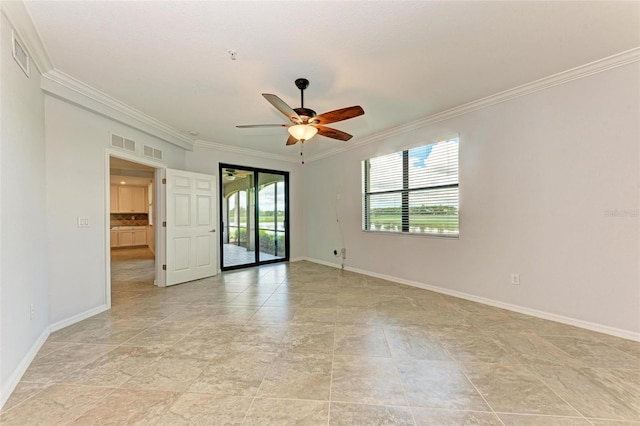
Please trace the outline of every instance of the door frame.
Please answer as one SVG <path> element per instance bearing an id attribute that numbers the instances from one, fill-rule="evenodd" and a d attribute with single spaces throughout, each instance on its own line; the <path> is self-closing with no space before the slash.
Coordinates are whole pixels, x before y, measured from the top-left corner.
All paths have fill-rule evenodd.
<path id="1" fill-rule="evenodd" d="M 166 208 L 164 193 L 161 188 L 167 165 L 153 160 L 140 157 L 132 153 L 131 154 L 109 148 L 105 148 L 105 221 L 103 225 L 105 236 L 105 300 L 107 309 L 111 309 L 111 269 L 110 224 L 110 192 L 111 188 L 110 181 L 110 157 L 114 157 L 140 164 L 154 168 L 154 206 L 155 224 L 154 228 L 155 238 L 155 285 L 162 287 L 165 285 L 165 274 L 161 267 L 164 262 L 166 250 L 166 242 L 164 236 L 164 228 L 160 225 L 165 220 Z"/>
<path id="2" fill-rule="evenodd" d="M 285 262 L 290 260 L 290 229 L 289 225 L 290 221 L 289 184 L 289 172 L 280 170 L 267 169 L 255 167 L 224 163 L 219 163 L 218 167 L 219 183 L 219 222 L 220 230 L 219 237 L 220 267 L 221 271 L 225 271 L 275 263 Z M 258 173 L 264 173 L 281 175 L 284 177 L 285 189 L 285 248 L 286 254 L 283 258 L 263 261 L 259 260 L 251 263 L 229 266 L 224 267 L 224 222 L 226 219 L 223 214 L 223 205 L 225 201 L 223 182 L 223 175 L 222 168 L 238 169 L 253 172 L 254 184 L 254 206 L 256 213 L 254 236 L 256 243 L 256 253 L 259 253 L 259 208 Z"/>

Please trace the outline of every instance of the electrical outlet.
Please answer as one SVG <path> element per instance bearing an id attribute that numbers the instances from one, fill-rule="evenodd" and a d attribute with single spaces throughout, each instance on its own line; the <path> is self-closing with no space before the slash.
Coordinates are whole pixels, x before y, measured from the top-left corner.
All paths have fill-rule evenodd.
<path id="1" fill-rule="evenodd" d="M 346 260 L 346 248 L 342 248 L 341 251 L 343 261 L 345 258 Z"/>
<path id="2" fill-rule="evenodd" d="M 514 285 L 520 285 L 520 274 L 512 273 L 511 276 L 511 284 Z"/>
<path id="3" fill-rule="evenodd" d="M 34 304 L 30 304 L 30 320 L 33 320 L 35 316 L 35 306 Z"/>
<path id="4" fill-rule="evenodd" d="M 79 228 L 84 227 L 89 227 L 90 225 L 89 217 L 84 217 L 80 216 L 77 218 L 78 222 L 78 226 Z"/>

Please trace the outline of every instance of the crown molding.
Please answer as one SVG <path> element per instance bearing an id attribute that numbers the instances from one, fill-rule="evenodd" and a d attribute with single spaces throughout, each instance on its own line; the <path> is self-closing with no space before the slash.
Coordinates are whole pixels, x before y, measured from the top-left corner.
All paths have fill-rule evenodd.
<path id="1" fill-rule="evenodd" d="M 219 150 L 229 152 L 245 155 L 249 155 L 263 158 L 276 160 L 294 163 L 298 163 L 299 159 L 277 154 L 269 153 L 262 151 L 245 148 L 202 140 L 196 140 L 195 145 L 197 147 Z"/>
<path id="2" fill-rule="evenodd" d="M 635 62 L 640 61 L 640 48 L 636 48 L 614 55 L 568 70 L 501 92 L 435 114 L 364 137 L 343 148 L 338 148 L 307 158 L 306 162 L 312 162 L 363 146 L 388 139 L 392 137 L 475 111 L 508 101 L 592 75 Z"/>
<path id="3" fill-rule="evenodd" d="M 53 69 L 54 67 L 46 48 L 34 23 L 23 1 L 0 1 L 0 6 L 5 15 L 27 50 L 31 58 L 41 74 L 43 74 Z"/>
<path id="4" fill-rule="evenodd" d="M 42 76 L 41 88 L 46 93 L 136 129 L 184 149 L 193 151 L 194 141 L 182 133 L 158 120 L 72 77 L 57 69 L 53 69 Z"/>

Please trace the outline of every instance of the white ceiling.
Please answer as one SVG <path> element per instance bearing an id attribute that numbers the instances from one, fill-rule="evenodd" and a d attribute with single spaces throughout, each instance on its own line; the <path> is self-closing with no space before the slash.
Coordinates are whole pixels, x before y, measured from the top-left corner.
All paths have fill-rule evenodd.
<path id="1" fill-rule="evenodd" d="M 299 92 L 293 80 L 304 76 L 312 82 L 305 94 L 305 105 L 318 113 L 353 105 L 362 105 L 366 115 L 330 126 L 354 134 L 352 141 L 502 91 L 627 50 L 640 46 L 640 1 L 617 2 L 411 1 L 207 2 L 27 1 L 26 5 L 38 29 L 55 68 L 170 125 L 180 131 L 198 130 L 198 139 L 299 158 L 299 146 L 285 147 L 286 128 L 236 129 L 235 124 L 287 123 L 287 119 L 261 97 L 261 93 L 275 93 L 292 107 L 299 107 Z M 318 136 L 305 144 L 305 151 L 311 156 L 347 144 Z M 237 50 L 237 60 L 232 61 L 226 50 Z"/>

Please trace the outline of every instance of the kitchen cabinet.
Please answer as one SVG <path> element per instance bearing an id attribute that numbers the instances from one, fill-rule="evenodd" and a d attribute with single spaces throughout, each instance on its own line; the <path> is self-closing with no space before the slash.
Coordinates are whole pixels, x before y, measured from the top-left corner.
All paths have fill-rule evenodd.
<path id="1" fill-rule="evenodd" d="M 110 188 L 110 212 L 113 213 L 118 213 L 118 185 L 111 185 Z"/>
<path id="2" fill-rule="evenodd" d="M 138 186 L 130 186 L 122 185 L 118 187 L 118 212 L 123 213 L 142 213 L 147 212 L 147 208 L 148 206 L 146 196 L 146 187 Z"/>
<path id="3" fill-rule="evenodd" d="M 120 226 L 118 227 L 114 227 L 111 231 L 111 241 L 113 247 L 142 246 L 147 245 L 146 232 L 146 226 Z M 115 241 L 117 241 L 117 245 L 114 245 L 114 237 L 113 238 L 114 231 L 117 235 Z"/>
<path id="4" fill-rule="evenodd" d="M 110 246 L 113 247 L 117 247 L 119 243 L 118 242 L 118 231 L 112 229 L 110 232 Z"/>

